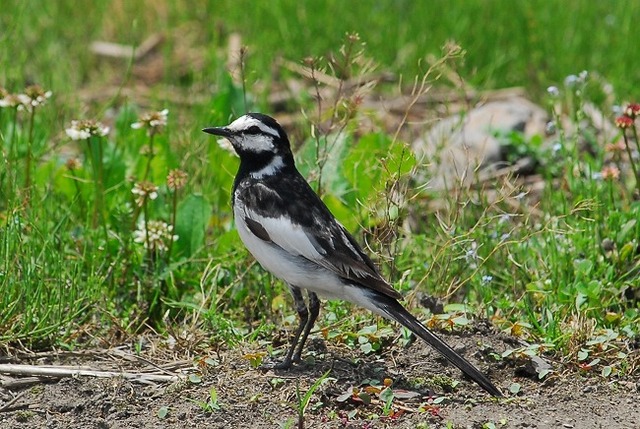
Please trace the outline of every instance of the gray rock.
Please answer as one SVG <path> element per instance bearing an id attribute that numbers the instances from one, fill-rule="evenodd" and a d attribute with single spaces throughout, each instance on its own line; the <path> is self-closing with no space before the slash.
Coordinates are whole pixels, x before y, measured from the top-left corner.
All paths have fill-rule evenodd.
<path id="1" fill-rule="evenodd" d="M 541 107 L 522 97 L 514 97 L 509 99 L 492 101 L 474 108 L 465 114 L 457 114 L 440 121 L 420 138 L 413 142 L 412 147 L 418 159 L 425 166 L 418 175 L 418 181 L 429 182 L 429 187 L 437 190 L 448 189 L 462 185 L 467 185 L 473 182 L 477 171 L 504 165 L 505 155 L 499 139 L 495 137 L 496 133 L 505 134 L 515 131 L 522 132 L 526 140 L 535 135 L 544 136 L 549 118 L 547 112 Z"/>

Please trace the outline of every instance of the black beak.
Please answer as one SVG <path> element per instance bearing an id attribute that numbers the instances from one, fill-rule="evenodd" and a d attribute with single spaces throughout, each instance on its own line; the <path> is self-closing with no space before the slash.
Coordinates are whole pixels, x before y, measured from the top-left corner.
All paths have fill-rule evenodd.
<path id="1" fill-rule="evenodd" d="M 202 131 L 209 134 L 221 136 L 226 138 L 231 137 L 232 133 L 225 127 L 208 127 L 210 128 L 206 128 L 202 129 Z"/>

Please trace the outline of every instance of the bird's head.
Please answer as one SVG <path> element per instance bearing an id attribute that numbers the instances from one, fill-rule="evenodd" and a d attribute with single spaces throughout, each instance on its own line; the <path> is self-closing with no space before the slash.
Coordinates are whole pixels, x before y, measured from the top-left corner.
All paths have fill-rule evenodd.
<path id="1" fill-rule="evenodd" d="M 236 153 L 240 156 L 241 160 L 248 160 L 254 158 L 271 158 L 276 156 L 287 157 L 291 157 L 291 153 L 290 144 L 286 134 L 277 121 L 270 116 L 258 113 L 247 113 L 226 126 L 220 127 L 203 128 L 203 132 L 223 137 L 230 141 Z"/>

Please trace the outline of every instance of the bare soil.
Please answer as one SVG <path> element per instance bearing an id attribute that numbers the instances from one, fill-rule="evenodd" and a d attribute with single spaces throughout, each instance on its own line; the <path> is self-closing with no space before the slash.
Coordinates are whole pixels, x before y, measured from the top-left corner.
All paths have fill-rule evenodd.
<path id="1" fill-rule="evenodd" d="M 554 372 L 542 382 L 511 362 L 496 361 L 489 354 L 514 347 L 514 340 L 485 324 L 462 336 L 442 334 L 449 343 L 485 372 L 506 393 L 503 399 L 492 398 L 445 361 L 428 346 L 418 341 L 405 348 L 390 345 L 382 353 L 366 355 L 360 351 L 316 338 L 310 342 L 307 357 L 314 361 L 287 371 L 265 371 L 253 368 L 247 356 L 260 352 L 257 345 L 242 345 L 228 351 L 213 353 L 186 362 L 187 373 L 199 374 L 201 382 L 183 381 L 172 384 L 153 383 L 139 384 L 119 377 L 104 379 L 80 376 L 57 381 L 41 380 L 21 387 L 11 383 L 25 379 L 0 375 L 0 428 L 179 428 L 259 428 L 298 427 L 297 390 L 303 395 L 327 370 L 331 370 L 327 380 L 314 391 L 304 417 L 305 428 L 485 428 L 640 428 L 640 381 L 637 376 L 614 380 L 559 367 L 552 362 Z M 39 365 L 69 365 L 130 372 L 154 371 L 164 373 L 185 367 L 184 361 L 173 365 L 152 352 L 138 356 L 118 357 L 109 351 L 84 354 L 54 355 L 38 358 L 0 358 L 5 362 Z M 374 379 L 381 381 L 390 378 L 400 398 L 394 399 L 389 414 L 385 415 L 384 404 L 374 392 L 372 403 L 366 404 L 343 394 L 354 386 L 364 389 Z M 199 404 L 207 401 L 212 386 L 216 390 L 219 409 L 206 410 Z M 437 382 L 443 375 L 460 382 L 453 390 L 444 388 Z M 521 385 L 518 393 L 509 392 L 513 382 Z M 164 406 L 169 411 L 163 418 L 157 414 Z M 418 395 L 410 398 L 402 396 L 403 391 Z M 433 404 L 435 397 L 445 397 L 441 403 Z"/>

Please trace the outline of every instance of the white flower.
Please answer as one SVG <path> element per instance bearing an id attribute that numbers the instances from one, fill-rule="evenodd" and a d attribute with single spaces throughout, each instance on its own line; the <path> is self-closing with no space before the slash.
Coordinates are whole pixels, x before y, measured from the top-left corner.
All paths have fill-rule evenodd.
<path id="1" fill-rule="evenodd" d="M 565 86 L 570 87 L 571 87 L 575 86 L 579 79 L 578 78 L 576 75 L 571 74 L 564 79 L 564 82 Z"/>
<path id="2" fill-rule="evenodd" d="M 575 87 L 580 84 L 581 85 L 585 84 L 588 78 L 589 73 L 585 70 L 582 70 L 577 76 L 573 74 L 570 75 L 565 78 L 564 82 L 565 86 L 571 88 Z"/>
<path id="3" fill-rule="evenodd" d="M 161 111 L 146 113 L 142 115 L 138 118 L 138 122 L 133 123 L 131 126 L 134 129 L 147 128 L 147 134 L 150 135 L 159 133 L 163 127 L 167 125 L 169 109 L 165 109 Z"/>
<path id="4" fill-rule="evenodd" d="M 157 186 L 150 182 L 139 182 L 134 184 L 134 186 L 132 189 L 132 193 L 137 196 L 135 200 L 137 205 L 141 207 L 144 203 L 146 199 L 155 200 L 158 196 L 157 192 L 158 188 Z"/>
<path id="5" fill-rule="evenodd" d="M 168 109 L 163 109 L 163 110 L 159 112 L 158 111 L 156 115 L 152 115 L 152 119 L 150 120 L 149 125 L 152 127 L 164 126 L 167 124 L 168 114 Z"/>
<path id="6" fill-rule="evenodd" d="M 578 76 L 579 81 L 582 83 L 586 82 L 587 79 L 589 74 L 588 71 L 584 70 L 580 72 Z"/>
<path id="7" fill-rule="evenodd" d="M 0 99 L 0 107 L 16 107 L 21 105 L 21 101 L 19 96 L 11 93 Z"/>
<path id="8" fill-rule="evenodd" d="M 65 131 L 68 137 L 69 137 L 73 140 L 84 140 L 89 139 L 91 135 L 89 131 L 82 129 L 77 129 L 72 127 L 65 130 Z"/>
<path id="9" fill-rule="evenodd" d="M 18 106 L 21 102 L 18 96 L 14 94 L 9 93 L 4 87 L 0 87 L 0 107 L 14 107 Z"/>
<path id="10" fill-rule="evenodd" d="M 469 261 L 473 261 L 478 259 L 478 253 L 477 255 L 478 246 L 476 242 L 472 241 L 470 245 L 470 247 L 465 253 L 465 258 Z"/>
<path id="11" fill-rule="evenodd" d="M 482 278 L 482 283 L 486 284 L 490 283 L 493 279 L 493 276 L 489 275 L 484 275 Z"/>
<path id="12" fill-rule="evenodd" d="M 142 219 L 138 224 L 137 230 L 133 232 L 134 242 L 144 244 L 146 249 L 152 249 L 156 251 L 168 251 L 168 243 L 178 240 L 178 236 L 173 234 L 172 235 L 173 226 L 161 221 L 150 220 L 145 223 Z"/>
<path id="13" fill-rule="evenodd" d="M 547 89 L 547 93 L 552 97 L 558 97 L 560 93 L 558 87 L 554 86 L 549 86 Z"/>
<path id="14" fill-rule="evenodd" d="M 25 109 L 30 110 L 35 107 L 42 105 L 51 97 L 52 93 L 51 91 L 46 91 L 38 85 L 31 85 L 25 89 L 25 94 L 18 94 L 17 96 L 20 103 Z"/>
<path id="15" fill-rule="evenodd" d="M 73 120 L 71 124 L 70 128 L 65 129 L 66 134 L 73 140 L 86 140 L 93 136 L 97 136 L 101 137 L 105 136 L 109 133 L 110 129 L 99 122 L 92 120 Z"/>

